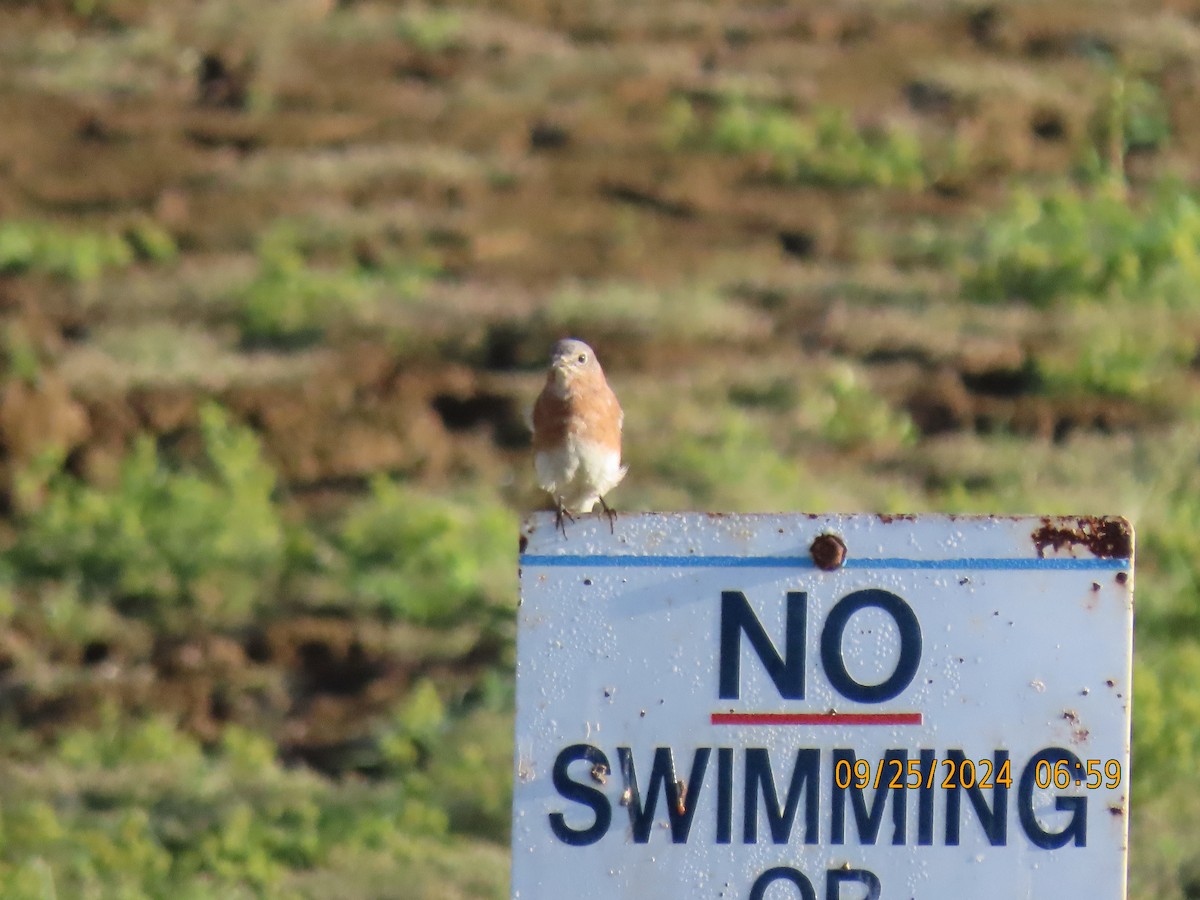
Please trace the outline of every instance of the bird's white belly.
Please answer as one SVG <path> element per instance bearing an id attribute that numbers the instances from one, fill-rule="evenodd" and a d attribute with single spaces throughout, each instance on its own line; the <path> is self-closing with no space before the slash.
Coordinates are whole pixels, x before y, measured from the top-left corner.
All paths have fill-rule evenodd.
<path id="1" fill-rule="evenodd" d="M 568 512 L 576 514 L 590 512 L 598 500 L 622 480 L 626 470 L 621 465 L 619 452 L 602 445 L 571 437 L 560 448 L 536 453 L 534 463 L 540 486 L 552 495 Z"/>

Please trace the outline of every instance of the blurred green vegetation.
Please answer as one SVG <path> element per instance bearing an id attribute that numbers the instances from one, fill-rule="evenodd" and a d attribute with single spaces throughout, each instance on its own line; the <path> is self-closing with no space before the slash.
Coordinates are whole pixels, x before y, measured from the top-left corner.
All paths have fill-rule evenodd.
<path id="1" fill-rule="evenodd" d="M 956 4 L 879 8 L 833 3 L 816 15 L 678 2 L 644 8 L 362 3 L 190 4 L 73 0 L 0 5 L 0 99 L 16 110 L 0 129 L 0 897 L 471 899 L 507 895 L 517 518 L 537 503 L 520 414 L 538 392 L 545 347 L 568 331 L 595 342 L 625 407 L 628 477 L 612 499 L 619 509 L 840 510 L 1129 514 L 1139 531 L 1129 896 L 1135 900 L 1200 897 L 1200 689 L 1200 403 L 1200 203 L 1194 182 L 1194 26 L 1174 13 L 1088 10 L 1086 23 L 1048 32 L 1040 8 L 1011 4 L 979 17 Z"/>
<path id="2" fill-rule="evenodd" d="M 404 11 L 397 26 L 397 33 L 406 42 L 426 52 L 435 53 L 441 52 L 455 45 L 461 38 L 463 27 L 463 17 L 455 10 L 418 7 Z"/>
<path id="3" fill-rule="evenodd" d="M 1200 269 L 1200 207 L 1193 193 L 1174 179 L 1155 187 L 1147 198 L 1131 198 L 1124 181 L 1111 179 L 1091 189 L 1070 185 L 1046 194 L 1018 190 L 1005 212 L 981 220 L 973 243 L 967 248 L 962 287 L 967 298 L 1003 303 L 1017 298 L 1042 307 L 1063 300 L 1104 300 L 1123 298 L 1141 303 L 1158 302 L 1191 306 Z"/>
<path id="4" fill-rule="evenodd" d="M 379 897 L 371 865 L 409 855 L 416 840 L 429 865 L 456 851 L 438 847 L 453 832 L 493 837 L 507 830 L 510 800 L 512 682 L 503 665 L 467 691 L 441 695 L 430 680 L 419 681 L 398 708 L 355 746 L 345 779 L 335 782 L 280 762 L 274 741 L 247 725 L 228 724 L 217 740 L 202 743 L 163 713 L 134 716 L 110 703 L 100 708 L 97 725 L 66 729 L 46 748 L 8 733 L 0 805 L 0 892 L 6 897 L 86 896 L 329 897 L 316 873 L 337 861 L 340 897 Z M 286 589 L 321 596 L 322 609 L 449 628 L 465 622 L 501 636 L 509 631 L 513 515 L 494 502 L 459 503 L 383 478 L 329 530 L 289 520 L 256 437 L 212 405 L 201 412 L 204 464 L 172 464 L 147 437 L 136 444 L 110 488 L 93 487 L 44 460 L 22 477 L 15 537 L 0 555 L 1 616 L 62 649 L 102 641 L 116 644 L 145 623 L 160 635 L 234 629 L 290 612 L 278 599 Z M 496 896 L 505 889 L 502 868 L 465 879 L 467 896 Z M 420 875 L 412 896 L 441 897 L 438 878 Z M 49 660 L 36 656 L 23 662 L 34 679 Z M 369 863 L 358 882 L 353 872 L 362 859 Z"/>
<path id="5" fill-rule="evenodd" d="M 262 459 L 255 436 L 244 429 L 232 428 L 220 410 L 210 406 L 201 416 L 207 466 L 201 471 L 174 471 L 164 464 L 151 438 L 140 439 L 121 467 L 117 482 L 111 489 L 95 488 L 61 471 L 52 456 L 44 461 L 50 477 L 40 477 L 36 469 L 25 474 L 17 488 L 26 512 L 17 518 L 17 537 L 3 559 L 25 579 L 52 579 L 76 586 L 84 602 L 119 602 L 155 618 L 164 627 L 183 628 L 197 621 L 234 625 L 250 621 L 270 595 L 282 572 L 286 544 L 283 521 L 272 499 L 277 476 Z"/>
<path id="6" fill-rule="evenodd" d="M 927 184 L 927 165 L 919 138 L 914 132 L 898 127 L 857 127 L 847 110 L 825 106 L 802 116 L 780 109 L 751 104 L 741 100 L 725 101 L 707 123 L 688 100 L 677 100 L 668 111 L 665 128 L 670 146 L 699 146 L 732 155 L 764 155 L 771 176 L 782 181 L 846 188 L 867 186 L 918 190 Z"/>
<path id="7" fill-rule="evenodd" d="M 508 820 L 507 790 L 492 769 L 509 765 L 506 747 L 475 749 L 480 736 L 496 727 L 495 713 L 477 711 L 450 722 L 450 714 L 427 687 L 419 687 L 393 726 L 378 742 L 392 777 L 382 782 L 350 779 L 334 784 L 310 772 L 279 765 L 273 742 L 253 731 L 231 724 L 216 744 L 206 748 L 161 716 L 129 721 L 111 707 L 102 708 L 100 726 L 67 731 L 30 772 L 31 758 L 11 757 L 6 764 L 0 824 L 0 889 L 6 898 L 43 898 L 48 896 L 193 897 L 329 897 L 314 874 L 337 859 L 344 880 L 338 897 L 378 897 L 369 878 L 355 878 L 355 865 L 393 857 L 406 858 L 419 846 L 435 860 L 451 826 L 494 832 Z M 504 889 L 500 879 L 483 876 L 478 882 L 489 897 Z M 437 896 L 423 875 L 412 884 L 417 896 Z"/>
<path id="8" fill-rule="evenodd" d="M 204 464 L 171 464 L 148 437 L 139 440 L 122 464 L 115 485 L 98 488 L 62 471 L 54 453 L 49 453 L 19 478 L 15 537 L 0 556 L 15 588 L 66 585 L 83 606 L 115 605 L 126 614 L 152 622 L 158 628 L 181 633 L 193 627 L 242 627 L 263 615 L 285 584 L 294 587 L 307 581 L 328 586 L 322 601 L 378 617 L 445 626 L 469 617 L 486 620 L 490 608 L 506 600 L 500 587 L 510 583 L 512 514 L 475 494 L 468 503 L 428 494 L 381 476 L 372 481 L 369 494 L 348 508 L 333 530 L 291 520 L 277 494 L 277 477 L 252 430 L 231 425 L 221 408 L 212 405 L 200 411 Z"/>
<path id="9" fill-rule="evenodd" d="M 293 349 L 319 343 L 330 329 L 360 328 L 380 321 L 386 304 L 402 304 L 422 295 L 438 271 L 436 265 L 405 258 L 355 259 L 346 246 L 323 247 L 320 242 L 306 241 L 294 222 L 278 222 L 261 240 L 258 248 L 259 270 L 255 278 L 239 292 L 240 326 L 243 343 L 253 346 L 279 346 Z M 334 259 L 322 262 L 309 259 L 323 255 Z"/>
<path id="10" fill-rule="evenodd" d="M 121 231 L 68 229 L 48 222 L 28 221 L 0 221 L 0 275 L 40 274 L 79 283 L 94 282 L 107 272 L 125 269 L 139 260 L 157 263 L 168 262 L 177 256 L 177 248 L 169 233 L 150 219 L 142 217 L 131 223 Z"/>

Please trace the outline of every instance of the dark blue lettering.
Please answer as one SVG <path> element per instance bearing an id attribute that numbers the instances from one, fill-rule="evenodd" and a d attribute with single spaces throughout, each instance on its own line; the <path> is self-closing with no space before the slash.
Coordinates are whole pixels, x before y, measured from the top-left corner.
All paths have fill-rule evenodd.
<path id="1" fill-rule="evenodd" d="M 867 894 L 858 900 L 878 900 L 881 896 L 881 881 L 874 873 L 866 870 L 850 869 L 831 869 L 827 871 L 826 892 L 826 900 L 841 900 L 841 885 L 845 883 L 855 883 L 867 886 Z"/>
<path id="2" fill-rule="evenodd" d="M 820 644 L 822 662 L 827 678 L 839 693 L 851 700 L 867 703 L 881 703 L 895 698 L 910 684 L 918 669 L 922 651 L 922 635 L 918 619 L 909 605 L 899 596 L 881 589 L 866 589 L 853 592 L 840 600 L 832 609 L 823 627 Z M 893 618 L 899 631 L 900 652 L 895 671 L 886 679 L 877 685 L 863 685 L 853 679 L 847 670 L 842 655 L 844 630 L 850 619 L 855 613 L 867 607 L 879 608 Z"/>
<path id="3" fill-rule="evenodd" d="M 723 591 L 721 597 L 720 649 L 719 656 L 719 698 L 736 700 L 740 695 L 740 668 L 741 646 L 740 635 L 744 633 L 755 653 L 759 658 L 782 698 L 792 700 L 804 699 L 806 619 L 807 595 L 803 592 L 787 591 L 785 650 L 781 657 L 743 593 L 738 591 Z"/>
<path id="4" fill-rule="evenodd" d="M 802 900 L 816 900 L 816 893 L 808 879 L 799 871 L 789 867 L 782 866 L 769 869 L 762 873 L 752 885 L 748 900 L 764 900 L 767 888 L 776 881 L 785 881 L 789 882 L 797 887 Z"/>
<path id="5" fill-rule="evenodd" d="M 1019 819 L 1028 838 L 1036 846 L 1042 849 L 1056 849 L 1064 846 L 1073 840 L 1076 847 L 1086 847 L 1087 797 L 1056 797 L 1055 808 L 1060 811 L 1071 810 L 1072 814 L 1069 824 L 1061 831 L 1055 832 L 1044 830 L 1037 819 L 1033 806 L 1033 796 L 1036 786 L 1035 780 L 1038 764 L 1043 761 L 1049 764 L 1052 775 L 1055 762 L 1066 761 L 1073 772 L 1078 771 L 1082 763 L 1072 752 L 1063 748 L 1054 747 L 1044 749 L 1032 757 L 1023 770 L 1018 787 Z"/>
<path id="6" fill-rule="evenodd" d="M 991 771 L 992 787 L 992 805 L 990 809 L 978 781 L 987 773 L 986 768 L 974 763 L 975 779 L 970 787 L 962 787 L 963 764 L 967 757 L 961 749 L 947 750 L 947 759 L 953 764 L 951 768 L 953 787 L 949 788 L 946 797 L 946 821 L 945 846 L 958 846 L 960 841 L 961 791 L 965 790 L 991 845 L 1004 846 L 1007 842 L 1007 815 L 1009 786 L 994 780 L 1002 765 L 1009 760 L 1009 751 L 997 749 L 994 754 L 994 767 Z"/>
<path id="7" fill-rule="evenodd" d="M 932 749 L 921 749 L 919 753 L 921 779 L 918 796 L 918 830 L 917 843 L 921 846 L 931 846 L 933 842 L 934 808 L 936 777 L 936 751 Z"/>
<path id="8" fill-rule="evenodd" d="M 718 748 L 717 814 L 717 823 L 716 844 L 730 844 L 732 840 L 733 796 L 733 766 L 734 750 L 730 748 Z"/>
<path id="9" fill-rule="evenodd" d="M 571 763 L 585 760 L 591 767 L 602 766 L 609 771 L 609 762 L 605 754 L 597 748 L 586 744 L 573 744 L 560 751 L 553 767 L 552 780 L 556 789 L 565 799 L 582 804 L 593 811 L 594 821 L 588 828 L 578 829 L 567 826 L 563 813 L 557 812 L 549 814 L 549 820 L 552 831 L 560 841 L 573 846 L 585 846 L 596 843 L 605 835 L 611 823 L 612 811 L 608 800 L 602 791 L 591 785 L 573 781 L 567 771 Z"/>
<path id="10" fill-rule="evenodd" d="M 665 785 L 672 841 L 677 844 L 686 843 L 696 809 L 711 748 L 698 748 L 695 752 L 690 779 L 682 791 L 676 777 L 671 748 L 661 747 L 656 749 L 644 806 L 639 788 L 631 749 L 627 747 L 617 747 L 620 764 L 629 799 L 628 808 L 634 840 L 638 843 L 648 843 L 661 786 Z"/>
<path id="11" fill-rule="evenodd" d="M 757 842 L 758 820 L 758 797 L 761 790 L 773 844 L 784 844 L 788 842 L 802 792 L 806 796 L 805 817 L 805 844 L 814 844 L 818 842 L 819 820 L 819 772 L 820 754 L 818 749 L 799 749 L 784 804 L 780 806 L 767 748 L 748 748 L 745 752 L 744 843 L 753 844 Z"/>
<path id="12" fill-rule="evenodd" d="M 847 788 L 840 788 L 835 777 L 833 785 L 833 798 L 831 840 L 833 844 L 845 844 L 846 796 L 850 792 L 860 843 L 867 845 L 875 845 L 883 820 L 883 815 L 888 795 L 892 794 L 893 845 L 905 844 L 906 830 L 906 804 L 907 790 L 902 786 L 893 789 L 886 786 L 891 779 L 881 780 L 881 787 L 875 791 L 870 810 L 867 809 L 863 788 L 859 788 L 852 776 Z M 885 751 L 881 770 L 886 773 L 895 771 L 897 762 L 902 773 L 906 771 L 907 751 L 899 749 Z M 856 758 L 855 751 L 846 749 L 834 749 L 833 754 L 833 771 L 837 773 L 839 760 L 847 760 L 852 773 Z"/>

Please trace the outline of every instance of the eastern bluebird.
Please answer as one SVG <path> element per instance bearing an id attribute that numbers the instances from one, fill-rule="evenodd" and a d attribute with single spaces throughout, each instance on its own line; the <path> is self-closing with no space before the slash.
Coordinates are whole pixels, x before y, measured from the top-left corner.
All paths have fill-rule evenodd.
<path id="1" fill-rule="evenodd" d="M 556 506 L 558 527 L 565 529 L 563 519 L 590 512 L 598 500 L 612 523 L 615 515 L 604 500 L 604 495 L 621 481 L 627 470 L 621 463 L 621 436 L 623 413 L 592 348 L 581 340 L 559 340 L 552 349 L 546 383 L 534 406 L 532 419 L 534 464 L 539 485 L 551 495 Z"/>

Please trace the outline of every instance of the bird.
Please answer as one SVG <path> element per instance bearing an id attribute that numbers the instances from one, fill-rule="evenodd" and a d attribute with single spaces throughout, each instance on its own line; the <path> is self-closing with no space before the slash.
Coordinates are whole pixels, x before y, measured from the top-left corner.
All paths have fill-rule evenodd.
<path id="1" fill-rule="evenodd" d="M 605 501 L 605 495 L 624 479 L 627 469 L 621 462 L 622 409 L 605 376 L 594 350 L 585 342 L 574 338 L 557 341 L 552 349 L 545 385 L 535 403 L 532 414 L 534 466 L 539 486 L 551 495 L 556 508 L 556 526 L 566 535 L 565 520 L 573 521 L 576 515 L 590 513 L 599 501 L 613 531 L 616 513 Z"/>

